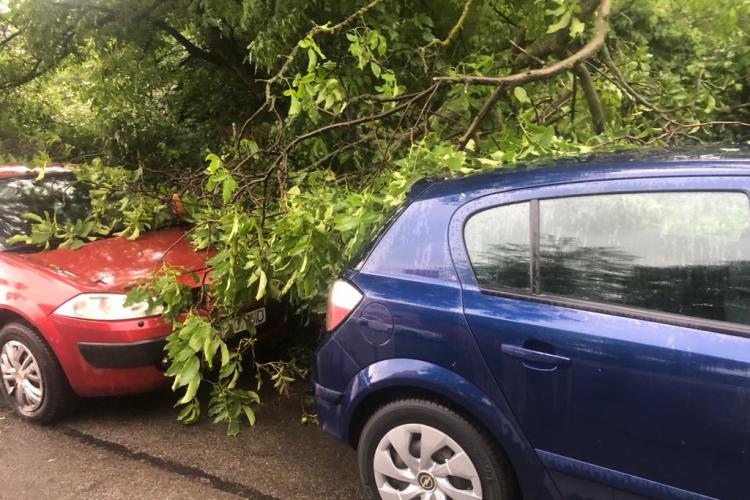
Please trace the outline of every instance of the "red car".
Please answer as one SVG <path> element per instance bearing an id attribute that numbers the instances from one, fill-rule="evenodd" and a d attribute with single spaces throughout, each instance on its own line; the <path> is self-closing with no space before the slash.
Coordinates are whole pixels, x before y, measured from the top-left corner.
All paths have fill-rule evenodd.
<path id="1" fill-rule="evenodd" d="M 167 381 L 163 373 L 165 337 L 171 332 L 171 326 L 158 316 L 147 316 L 145 304 L 124 306 L 127 286 L 156 270 L 164 263 L 186 270 L 185 284 L 196 286 L 188 274 L 206 269 L 205 254 L 196 252 L 182 236 L 185 229 L 175 228 L 152 231 L 133 241 L 117 237 L 91 242 L 76 250 L 60 249 L 45 251 L 6 244 L 9 237 L 30 230 L 23 213 L 56 212 L 59 217 L 75 220 L 83 215 L 89 207 L 86 189 L 76 182 L 74 174 L 64 167 L 48 167 L 42 180 L 36 182 L 37 172 L 20 165 L 0 165 L 0 372 L 2 376 L 0 391 L 9 404 L 25 419 L 42 423 L 51 421 L 63 415 L 77 396 L 89 397 L 144 392 L 163 386 Z M 279 327 L 287 320 L 284 309 L 272 305 L 254 304 L 250 316 L 262 338 Z"/>

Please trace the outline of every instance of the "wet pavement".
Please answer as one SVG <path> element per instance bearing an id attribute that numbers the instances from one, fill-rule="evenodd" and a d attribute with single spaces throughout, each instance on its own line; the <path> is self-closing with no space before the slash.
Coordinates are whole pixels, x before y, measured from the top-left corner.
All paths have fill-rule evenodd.
<path id="1" fill-rule="evenodd" d="M 24 423 L 0 402 L 0 499 L 74 499 L 86 498 L 109 499 L 220 499 L 239 498 L 278 499 L 360 499 L 355 451 L 330 437 L 315 425 L 300 425 L 300 399 L 266 395 L 266 403 L 259 411 L 255 428 L 244 428 L 238 437 L 227 437 L 224 427 L 204 419 L 196 425 L 186 426 L 175 420 L 174 395 L 168 390 L 150 394 L 83 401 L 73 416 L 49 428 Z"/>

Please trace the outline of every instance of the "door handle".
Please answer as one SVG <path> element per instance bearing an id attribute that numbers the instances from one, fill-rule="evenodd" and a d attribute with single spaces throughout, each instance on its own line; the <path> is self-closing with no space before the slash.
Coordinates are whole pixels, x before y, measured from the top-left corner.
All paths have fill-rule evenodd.
<path id="1" fill-rule="evenodd" d="M 525 348 L 518 346 L 506 344 L 501 344 L 501 350 L 503 353 L 513 357 L 536 363 L 558 366 L 568 366 L 571 362 L 570 358 L 553 354 Z"/>

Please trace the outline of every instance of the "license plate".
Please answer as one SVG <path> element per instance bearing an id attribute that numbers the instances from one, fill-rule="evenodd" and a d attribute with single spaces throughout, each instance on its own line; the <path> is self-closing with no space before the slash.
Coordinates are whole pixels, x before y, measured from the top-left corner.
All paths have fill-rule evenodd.
<path id="1" fill-rule="evenodd" d="M 248 330 L 248 325 L 251 324 L 257 327 L 266 322 L 266 313 L 265 306 L 252 311 L 245 317 L 236 319 L 232 324 L 234 333 L 242 332 Z"/>

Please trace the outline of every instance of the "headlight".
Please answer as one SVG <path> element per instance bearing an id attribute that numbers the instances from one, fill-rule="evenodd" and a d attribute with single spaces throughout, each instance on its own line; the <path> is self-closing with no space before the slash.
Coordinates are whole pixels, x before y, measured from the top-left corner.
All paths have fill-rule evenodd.
<path id="1" fill-rule="evenodd" d="M 147 302 L 141 302 L 125 306 L 126 294 L 99 294 L 89 293 L 79 295 L 68 301 L 56 309 L 53 314 L 80 319 L 109 321 L 135 319 L 158 315 L 163 311 L 160 306 L 149 312 Z"/>

